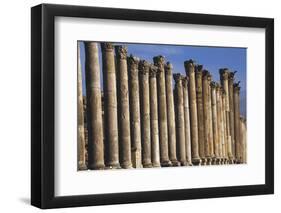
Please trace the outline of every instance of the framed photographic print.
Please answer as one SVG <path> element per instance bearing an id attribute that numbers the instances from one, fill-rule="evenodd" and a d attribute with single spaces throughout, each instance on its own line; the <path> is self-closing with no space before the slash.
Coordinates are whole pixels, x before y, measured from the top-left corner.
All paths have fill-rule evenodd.
<path id="1" fill-rule="evenodd" d="M 32 65 L 31 70 L 32 119 L 31 162 L 31 204 L 41 208 L 52 208 L 97 205 L 146 202 L 266 194 L 274 193 L 274 19 L 231 16 L 91 7 L 42 4 L 31 8 Z"/>

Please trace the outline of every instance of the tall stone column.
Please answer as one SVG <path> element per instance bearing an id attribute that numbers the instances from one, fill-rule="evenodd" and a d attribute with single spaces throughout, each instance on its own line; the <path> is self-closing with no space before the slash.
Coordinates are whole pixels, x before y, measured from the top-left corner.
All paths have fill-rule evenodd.
<path id="1" fill-rule="evenodd" d="M 226 164 L 227 162 L 228 157 L 227 152 L 227 144 L 228 146 L 227 139 L 227 133 L 226 116 L 226 94 L 223 88 L 222 91 L 222 115 L 223 125 L 222 129 L 223 137 L 223 141 L 222 145 L 223 151 L 223 163 Z"/>
<path id="2" fill-rule="evenodd" d="M 86 161 L 85 142 L 84 122 L 84 115 L 83 102 L 82 83 L 82 73 L 80 57 L 80 42 L 78 42 L 77 45 L 78 54 L 77 58 L 78 64 L 78 72 L 77 76 L 78 82 L 77 86 L 78 102 L 77 108 L 78 108 L 78 132 L 78 170 L 83 170 L 87 169 L 86 165 Z"/>
<path id="3" fill-rule="evenodd" d="M 217 86 L 216 82 L 212 81 L 211 84 L 211 103 L 212 119 L 213 137 L 214 157 L 213 165 L 214 164 L 216 164 L 220 158 L 219 151 L 219 139 L 218 124 L 217 107 L 217 94 L 216 90 Z"/>
<path id="4" fill-rule="evenodd" d="M 131 130 L 131 144 L 132 150 L 131 148 L 132 156 L 132 163 L 134 168 L 141 168 L 142 166 L 141 145 L 141 133 L 140 108 L 139 87 L 139 72 L 138 68 L 139 60 L 138 58 L 131 55 L 131 56 L 127 58 L 129 70 L 129 85 L 130 91 L 129 95 L 130 105 Z"/>
<path id="5" fill-rule="evenodd" d="M 188 77 L 186 77 L 182 80 L 183 88 L 183 92 L 184 110 L 184 114 L 185 132 L 186 150 L 186 156 L 187 164 L 191 166 L 192 166 L 192 162 L 191 147 L 191 143 L 190 126 L 190 115 L 189 102 L 188 85 Z"/>
<path id="6" fill-rule="evenodd" d="M 234 161 L 236 157 L 235 154 L 235 141 L 234 118 L 234 105 L 233 88 L 234 78 L 236 71 L 234 72 L 230 72 L 229 74 L 228 83 L 229 91 L 229 105 L 230 123 L 230 131 L 232 146 L 232 151 L 233 159 Z"/>
<path id="7" fill-rule="evenodd" d="M 166 95 L 165 76 L 164 65 L 165 61 L 163 56 L 157 56 L 153 58 L 154 64 L 154 65 L 158 67 L 158 77 L 157 81 L 158 85 L 157 91 L 158 89 L 158 100 L 159 108 L 158 106 L 159 114 L 159 120 L 160 140 L 160 156 L 161 166 L 166 167 L 166 166 L 170 166 L 172 165 L 170 160 L 169 159 L 168 140 L 168 136 L 167 115 L 167 110 Z"/>
<path id="8" fill-rule="evenodd" d="M 175 113 L 173 89 L 173 80 L 172 71 L 173 67 L 171 63 L 167 62 L 165 66 L 165 72 L 166 88 L 167 108 L 168 135 L 169 153 L 169 158 L 173 165 L 174 166 L 179 166 L 180 164 L 177 159 L 176 146 L 176 137 L 175 118 Z"/>
<path id="9" fill-rule="evenodd" d="M 174 76 L 175 84 L 175 91 L 176 99 L 175 97 L 176 103 L 176 128 L 177 132 L 178 156 L 180 162 L 183 166 L 187 165 L 186 158 L 186 150 L 185 131 L 184 112 L 183 93 L 183 88 L 182 84 L 183 76 L 180 76 L 182 75 L 178 73 L 173 75 Z"/>
<path id="10" fill-rule="evenodd" d="M 233 163 L 232 144 L 230 129 L 230 116 L 229 91 L 228 81 L 229 77 L 229 70 L 226 68 L 222 68 L 224 69 L 220 69 L 220 73 L 221 83 L 224 89 L 225 93 L 225 112 L 226 118 L 225 122 L 226 126 L 226 139 L 227 153 L 230 163 Z"/>
<path id="11" fill-rule="evenodd" d="M 241 141 L 240 140 L 240 89 L 239 82 L 233 85 L 234 89 L 234 113 L 235 129 L 235 133 L 236 155 L 236 159 L 237 163 L 241 163 L 241 159 L 240 146 Z"/>
<path id="12" fill-rule="evenodd" d="M 149 83 L 150 89 L 150 105 L 151 133 L 151 139 L 152 159 L 152 163 L 153 167 L 160 167 L 160 158 L 159 139 L 158 119 L 158 109 L 157 90 L 157 82 L 156 77 L 157 73 L 157 69 L 158 68 L 151 64 L 150 69 L 150 79 Z"/>
<path id="13" fill-rule="evenodd" d="M 104 162 L 104 142 L 103 131 L 102 108 L 101 96 L 100 77 L 100 70 L 98 50 L 98 44 L 95 42 L 85 42 L 85 74 L 86 82 L 87 104 L 87 118 L 88 140 L 88 169 L 102 169 L 105 167 Z"/>
<path id="14" fill-rule="evenodd" d="M 208 75 L 208 95 L 209 115 L 209 131 L 210 135 L 209 142 L 209 150 L 211 158 L 208 163 L 208 165 L 210 165 L 214 163 L 214 157 L 215 159 L 214 150 L 214 145 L 213 140 L 214 142 L 213 131 L 213 123 L 212 108 L 211 85 L 212 80 L 212 76 L 210 75 Z"/>
<path id="15" fill-rule="evenodd" d="M 149 85 L 149 64 L 146 60 L 141 60 L 139 63 L 140 83 L 141 111 L 141 123 L 142 143 L 142 161 L 143 167 L 148 168 L 152 167 L 151 156 L 151 144 L 150 123 L 150 106 Z"/>
<path id="16" fill-rule="evenodd" d="M 117 70 L 118 95 L 119 109 L 118 117 L 119 119 L 119 132 L 120 154 L 120 162 L 122 168 L 132 168 L 131 157 L 131 142 L 130 125 L 129 94 L 128 81 L 127 58 L 127 47 L 123 46 L 116 46 L 115 49 L 117 62 L 116 60 Z"/>
<path id="17" fill-rule="evenodd" d="M 186 74 L 189 78 L 189 89 L 190 105 L 190 109 L 191 133 L 192 153 L 192 162 L 194 165 L 198 165 L 202 162 L 199 156 L 198 134 L 198 126 L 197 113 L 196 94 L 196 89 L 195 70 L 195 64 L 193 60 L 189 60 L 184 62 L 184 63 Z"/>
<path id="18" fill-rule="evenodd" d="M 112 43 L 101 43 L 102 54 L 103 68 L 103 72 L 104 94 L 105 130 L 105 140 L 107 144 L 107 160 L 106 165 L 110 168 L 120 168 L 119 160 L 118 127 L 117 107 L 116 74 L 115 62 L 114 51 L 114 47 Z"/>
<path id="19" fill-rule="evenodd" d="M 202 164 L 205 165 L 207 161 L 207 160 L 205 157 L 205 141 L 204 128 L 205 126 L 204 121 L 204 117 L 203 98 L 203 92 L 202 77 L 203 67 L 202 65 L 198 65 L 195 67 L 196 89 L 197 109 L 198 129 L 198 134 L 199 150 L 199 154 L 202 161 Z"/>
<path id="20" fill-rule="evenodd" d="M 241 159 L 242 157 L 241 163 L 247 163 L 247 142 L 246 125 L 246 119 L 244 117 L 240 117 L 240 133 L 241 149 Z"/>
<path id="21" fill-rule="evenodd" d="M 203 103 L 204 121 L 204 149 L 205 155 L 206 161 L 205 159 L 204 165 L 206 165 L 208 160 L 208 165 L 210 161 L 211 162 L 210 143 L 210 110 L 212 110 L 208 107 L 210 107 L 209 102 L 209 83 L 208 78 L 210 74 L 207 70 L 204 70 L 203 75 Z"/>
<path id="22" fill-rule="evenodd" d="M 217 84 L 216 89 L 217 113 L 217 119 L 218 137 L 218 153 L 219 157 L 217 161 L 217 164 L 222 164 L 223 160 L 222 143 L 223 145 L 223 134 L 222 130 L 223 126 L 222 111 L 222 107 L 221 86 Z"/>

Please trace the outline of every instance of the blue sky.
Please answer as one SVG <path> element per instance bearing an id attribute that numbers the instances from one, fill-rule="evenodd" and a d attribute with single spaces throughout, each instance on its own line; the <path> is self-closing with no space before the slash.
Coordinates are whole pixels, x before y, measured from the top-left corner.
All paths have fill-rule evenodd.
<path id="1" fill-rule="evenodd" d="M 220 47 L 195 46 L 171 45 L 147 44 L 115 43 L 116 44 L 122 44 L 128 46 L 128 55 L 131 54 L 140 58 L 140 59 L 144 59 L 151 63 L 153 62 L 153 57 L 159 55 L 163 55 L 167 61 L 165 62 L 170 61 L 173 65 L 174 69 L 173 70 L 174 73 L 180 73 L 185 75 L 184 62 L 186 60 L 191 59 L 195 60 L 197 64 L 202 64 L 204 69 L 207 69 L 212 75 L 212 80 L 219 82 L 219 68 L 229 68 L 230 70 L 237 71 L 235 77 L 236 81 L 240 81 L 241 90 L 240 94 L 241 98 L 241 114 L 245 116 L 246 114 L 246 54 L 247 50 L 246 48 Z M 80 41 L 80 50 L 83 80 L 83 92 L 85 95 L 85 58 L 84 43 Z M 101 51 L 100 54 L 100 66 L 102 71 L 101 55 Z"/>

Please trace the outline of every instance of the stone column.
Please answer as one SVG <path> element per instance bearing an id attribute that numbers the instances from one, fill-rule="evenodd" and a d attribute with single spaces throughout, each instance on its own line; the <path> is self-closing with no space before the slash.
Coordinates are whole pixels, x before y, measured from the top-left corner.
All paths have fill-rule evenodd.
<path id="1" fill-rule="evenodd" d="M 212 76 L 210 75 L 208 75 L 208 95 L 209 115 L 209 131 L 210 135 L 209 142 L 209 150 L 211 158 L 208 163 L 209 166 L 215 162 L 214 148 L 213 129 L 213 125 L 212 108 L 212 101 L 211 88 Z"/>
<path id="2" fill-rule="evenodd" d="M 129 95 L 130 105 L 131 130 L 131 144 L 132 150 L 131 148 L 132 156 L 132 163 L 134 168 L 141 168 L 142 166 L 141 145 L 141 132 L 140 113 L 140 109 L 139 88 L 139 72 L 138 68 L 139 60 L 138 58 L 131 55 L 127 60 L 128 61 L 129 73 L 129 85 L 130 91 Z"/>
<path id="3" fill-rule="evenodd" d="M 234 126 L 234 103 L 233 90 L 234 76 L 236 72 L 235 70 L 235 72 L 231 72 L 230 71 L 228 80 L 229 94 L 229 105 L 230 123 L 230 131 L 232 146 L 232 152 L 233 158 L 235 161 L 236 156 L 235 155 L 235 136 L 234 131 L 235 133 Z"/>
<path id="4" fill-rule="evenodd" d="M 120 155 L 120 159 L 121 167 L 126 169 L 128 168 L 132 168 L 131 157 L 131 142 L 130 125 L 129 96 L 128 81 L 127 58 L 127 47 L 123 46 L 116 46 L 115 49 L 116 53 L 117 65 L 118 93 L 119 111 L 118 115 L 119 121 L 119 133 Z"/>
<path id="5" fill-rule="evenodd" d="M 186 77 L 182 80 L 183 88 L 183 92 L 184 110 L 184 114 L 185 132 L 186 150 L 186 156 L 187 164 L 190 166 L 192 166 L 192 161 L 191 148 L 191 144 L 190 127 L 190 117 L 189 102 L 188 85 L 188 77 Z"/>
<path id="6" fill-rule="evenodd" d="M 216 94 L 217 112 L 217 119 L 218 137 L 218 152 L 219 158 L 217 160 L 217 164 L 222 164 L 223 160 L 222 150 L 223 136 L 222 130 L 223 126 L 222 111 L 222 103 L 221 90 L 221 86 L 217 84 L 216 87 Z"/>
<path id="7" fill-rule="evenodd" d="M 213 164 L 216 164 L 220 158 L 219 151 L 219 139 L 218 124 L 217 107 L 217 94 L 216 90 L 217 86 L 216 82 L 212 81 L 211 84 L 211 103 L 212 119 L 213 135 L 213 139 L 214 155 L 214 159 Z"/>
<path id="8" fill-rule="evenodd" d="M 100 79 L 100 70 L 98 50 L 98 44 L 95 42 L 85 42 L 85 74 L 86 82 L 87 104 L 87 118 L 88 140 L 88 169 L 102 169 L 105 167 L 104 162 L 104 144 L 103 131 L 102 108 L 101 96 Z"/>
<path id="9" fill-rule="evenodd" d="M 174 74 L 175 86 L 175 91 L 176 99 L 175 97 L 176 103 L 176 128 L 177 132 L 178 156 L 180 162 L 183 166 L 187 165 L 186 158 L 186 150 L 185 131 L 184 112 L 183 93 L 183 88 L 182 84 L 183 76 L 181 76 L 181 74 L 177 73 L 179 74 Z"/>
<path id="10" fill-rule="evenodd" d="M 114 51 L 114 47 L 112 43 L 101 43 L 102 54 L 103 68 L 103 73 L 104 95 L 104 105 L 105 127 L 105 140 L 107 144 L 107 160 L 106 165 L 110 168 L 120 168 L 119 160 L 118 127 L 117 106 L 116 75 L 115 62 Z"/>
<path id="11" fill-rule="evenodd" d="M 222 149 L 223 153 L 223 164 L 226 164 L 227 162 L 228 157 L 227 152 L 227 144 L 228 146 L 227 139 L 227 133 L 226 116 L 226 94 L 223 88 L 222 91 L 222 115 L 223 125 L 222 129 L 223 137 L 223 141 L 222 145 L 223 151 Z"/>
<path id="12" fill-rule="evenodd" d="M 139 61 L 140 85 L 140 92 L 141 102 L 140 100 L 141 106 L 141 123 L 142 143 L 142 161 L 143 167 L 148 168 L 152 167 L 151 158 L 151 144 L 150 123 L 150 111 L 149 80 L 149 63 L 144 60 Z"/>
<path id="13" fill-rule="evenodd" d="M 195 67 L 196 87 L 196 93 L 197 105 L 197 109 L 198 129 L 198 134 L 199 150 L 199 154 L 202 161 L 202 164 L 205 165 L 207 161 L 205 157 L 205 144 L 204 125 L 204 118 L 203 99 L 203 94 L 202 75 L 203 67 L 202 65 L 198 65 Z"/>
<path id="14" fill-rule="evenodd" d="M 152 163 L 153 167 L 160 167 L 160 157 L 159 142 L 159 138 L 158 119 L 158 110 L 157 91 L 157 80 L 156 82 L 157 69 L 158 68 L 151 64 L 150 69 L 150 80 L 149 84 L 150 88 L 150 109 L 151 129 L 151 139 L 152 159 Z"/>
<path id="15" fill-rule="evenodd" d="M 80 42 L 78 42 L 77 45 L 77 49 L 78 53 L 77 57 L 78 65 L 78 72 L 77 76 L 78 82 L 77 86 L 78 102 L 77 110 L 78 114 L 78 133 L 77 131 L 78 137 L 78 170 L 83 170 L 87 169 L 86 165 L 85 150 L 85 141 L 84 122 L 84 115 L 83 102 L 82 83 L 82 73 L 80 57 Z"/>
<path id="16" fill-rule="evenodd" d="M 241 144 L 240 137 L 240 89 L 239 82 L 233 85 L 234 89 L 234 113 L 235 129 L 235 133 L 236 155 L 236 159 L 237 163 L 241 163 L 240 142 Z"/>
<path id="17" fill-rule="evenodd" d="M 184 62 L 184 63 L 186 74 L 189 78 L 189 89 L 190 105 L 190 109 L 191 133 L 192 153 L 192 162 L 194 165 L 198 165 L 202 162 L 199 156 L 198 135 L 198 126 L 197 113 L 196 94 L 196 89 L 195 70 L 195 65 L 193 60 L 189 60 Z"/>
<path id="18" fill-rule="evenodd" d="M 172 70 L 173 68 L 171 63 L 167 62 L 165 66 L 165 72 L 166 88 L 167 108 L 168 135 L 169 153 L 169 158 L 173 165 L 174 166 L 179 166 L 180 164 L 177 159 L 176 146 L 176 137 L 175 118 L 175 113 L 173 89 L 173 81 Z"/>
<path id="19" fill-rule="evenodd" d="M 240 117 L 240 133 L 241 149 L 241 159 L 242 157 L 241 163 L 245 164 L 246 162 L 247 164 L 247 142 L 246 125 L 246 119 L 244 117 Z"/>
<path id="20" fill-rule="evenodd" d="M 203 99 L 204 125 L 204 144 L 205 160 L 204 165 L 206 165 L 208 160 L 208 165 L 210 161 L 211 162 L 210 143 L 210 110 L 212 110 L 208 107 L 210 107 L 209 102 L 209 83 L 208 78 L 210 74 L 207 70 L 204 70 L 203 73 Z"/>
<path id="21" fill-rule="evenodd" d="M 160 156 L 161 166 L 165 167 L 170 166 L 172 165 L 170 160 L 169 160 L 168 139 L 168 135 L 167 116 L 167 112 L 166 93 L 165 78 L 164 65 L 165 61 L 163 56 L 157 56 L 153 58 L 154 64 L 154 65 L 158 67 L 158 77 L 157 81 L 158 89 L 157 87 L 158 93 L 158 100 L 159 108 L 158 106 L 159 114 L 159 120 L 160 140 Z"/>

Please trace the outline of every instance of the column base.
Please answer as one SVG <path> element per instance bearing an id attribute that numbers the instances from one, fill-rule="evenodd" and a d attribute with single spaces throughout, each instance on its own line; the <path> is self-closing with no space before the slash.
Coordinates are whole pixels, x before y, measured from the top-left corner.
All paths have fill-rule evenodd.
<path id="1" fill-rule="evenodd" d="M 172 165 L 171 161 L 167 160 L 161 162 L 161 167 L 171 167 Z"/>
<path id="2" fill-rule="evenodd" d="M 201 166 L 206 165 L 207 165 L 207 158 L 201 158 L 201 164 L 199 165 L 203 165 Z"/>
<path id="3" fill-rule="evenodd" d="M 102 164 L 90 164 L 88 165 L 88 169 L 93 170 L 101 170 L 105 169 L 105 165 L 101 163 Z"/>
<path id="4" fill-rule="evenodd" d="M 181 163 L 177 160 L 171 160 L 172 166 L 175 167 L 181 166 Z"/>
<path id="5" fill-rule="evenodd" d="M 79 162 L 78 165 L 78 170 L 87 170 L 88 169 L 85 163 L 83 162 Z"/>
<path id="6" fill-rule="evenodd" d="M 122 164 L 121 162 L 121 167 L 124 169 L 132 169 L 133 167 L 131 162 L 123 162 Z"/>
<path id="7" fill-rule="evenodd" d="M 212 158 L 210 157 L 208 157 L 206 161 L 207 161 L 206 164 L 207 165 L 212 165 Z"/>
<path id="8" fill-rule="evenodd" d="M 187 166 L 187 162 L 185 161 L 180 161 L 180 165 L 183 166 Z"/>
<path id="9" fill-rule="evenodd" d="M 151 164 L 153 165 L 152 166 L 156 168 L 159 167 L 161 167 L 160 162 L 155 162 Z"/>
<path id="10" fill-rule="evenodd" d="M 198 157 L 194 158 L 192 158 L 192 164 L 196 166 L 200 165 L 201 163 L 201 159 Z"/>
<path id="11" fill-rule="evenodd" d="M 151 162 L 145 162 L 147 163 L 143 163 L 143 168 L 152 168 L 153 167 Z"/>
<path id="12" fill-rule="evenodd" d="M 106 169 L 121 169 L 121 167 L 119 163 L 120 162 L 112 162 L 111 164 L 111 162 L 107 164 Z"/>

